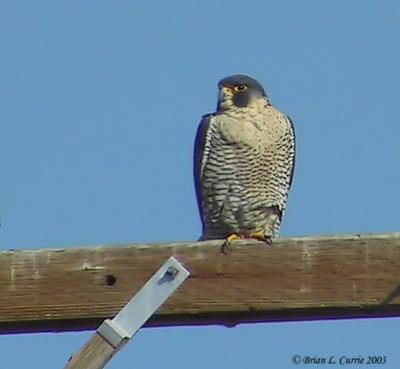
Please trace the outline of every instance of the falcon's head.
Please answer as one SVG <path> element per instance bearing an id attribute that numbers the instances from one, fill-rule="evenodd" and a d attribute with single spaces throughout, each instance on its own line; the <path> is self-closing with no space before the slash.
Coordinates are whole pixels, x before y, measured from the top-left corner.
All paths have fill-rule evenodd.
<path id="1" fill-rule="evenodd" d="M 256 80 L 248 76 L 239 74 L 235 75 L 229 76 L 219 81 L 218 85 L 219 91 L 219 96 L 217 110 L 220 111 L 226 110 L 234 106 L 239 107 L 246 107 L 259 98 L 266 98 L 266 94 L 261 84 Z"/>

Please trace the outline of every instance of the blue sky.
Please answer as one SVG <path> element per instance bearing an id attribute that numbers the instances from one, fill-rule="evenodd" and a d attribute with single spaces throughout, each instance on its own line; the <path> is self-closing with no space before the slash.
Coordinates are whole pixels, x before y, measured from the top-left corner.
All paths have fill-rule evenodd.
<path id="1" fill-rule="evenodd" d="M 192 148 L 195 131 L 201 115 L 215 110 L 218 80 L 233 73 L 247 73 L 262 82 L 273 104 L 292 117 L 297 133 L 297 166 L 287 214 L 281 232 L 283 236 L 324 234 L 399 231 L 398 160 L 400 154 L 398 106 L 400 75 L 400 2 L 353 0 L 335 2 L 309 1 L 187 1 L 112 2 L 99 0 L 95 2 L 53 1 L 3 3 L 0 7 L 0 38 L 2 51 L 0 61 L 0 156 L 0 206 L 3 224 L 0 230 L 0 249 L 73 246 L 141 242 L 191 240 L 198 238 L 200 229 L 192 182 Z M 259 324 L 227 328 L 220 327 L 145 329 L 109 364 L 108 368 L 218 368 L 290 368 L 292 355 L 388 355 L 387 368 L 398 368 L 399 319 Z M 78 350 L 91 333 L 74 333 L 0 336 L 1 368 L 61 368 L 71 353 Z"/>

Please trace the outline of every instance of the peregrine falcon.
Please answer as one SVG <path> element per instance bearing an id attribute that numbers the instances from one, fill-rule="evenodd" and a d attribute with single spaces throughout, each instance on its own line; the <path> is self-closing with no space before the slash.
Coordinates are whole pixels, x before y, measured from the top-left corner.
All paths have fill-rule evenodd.
<path id="1" fill-rule="evenodd" d="M 276 237 L 285 211 L 288 192 L 291 187 L 295 160 L 295 133 L 291 119 L 272 106 L 261 84 L 256 80 L 245 75 L 232 75 L 218 82 L 219 96 L 216 113 L 204 115 L 199 125 L 195 139 L 194 158 L 194 178 L 198 205 L 202 223 L 202 235 L 200 240 L 215 239 L 226 239 L 221 250 L 225 252 L 234 240 L 246 238 L 255 239 L 271 243 L 271 238 Z"/>

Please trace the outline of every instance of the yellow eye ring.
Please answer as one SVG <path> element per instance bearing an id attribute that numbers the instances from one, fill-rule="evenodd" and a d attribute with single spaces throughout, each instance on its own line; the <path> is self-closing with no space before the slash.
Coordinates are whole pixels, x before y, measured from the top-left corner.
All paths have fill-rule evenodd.
<path id="1" fill-rule="evenodd" d="M 247 86 L 243 84 L 238 84 L 240 85 L 235 85 L 234 87 L 234 91 L 237 92 L 242 92 L 246 90 L 247 90 Z"/>

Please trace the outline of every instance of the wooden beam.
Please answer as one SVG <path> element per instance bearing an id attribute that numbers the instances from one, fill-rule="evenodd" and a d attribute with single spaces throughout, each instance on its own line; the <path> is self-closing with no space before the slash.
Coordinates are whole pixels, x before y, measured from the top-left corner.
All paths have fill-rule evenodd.
<path id="1" fill-rule="evenodd" d="M 172 254 L 191 271 L 191 277 L 172 297 L 146 325 L 153 326 L 192 324 L 221 324 L 232 326 L 239 323 L 286 320 L 400 316 L 400 233 L 278 239 L 270 247 L 258 242 L 239 242 L 230 255 L 220 254 L 221 241 L 148 245 L 102 246 L 82 248 L 5 251 L 0 253 L 0 333 L 60 331 L 94 329 L 106 318 L 114 316 L 119 310 L 160 266 Z"/>
<path id="2" fill-rule="evenodd" d="M 99 369 L 104 368 L 111 359 L 118 351 L 100 335 L 98 333 L 94 333 L 87 343 L 86 342 L 82 349 L 76 354 L 71 357 L 68 362 L 64 369 Z"/>
<path id="3" fill-rule="evenodd" d="M 98 328 L 96 332 L 79 351 L 70 358 L 64 369 L 103 369 L 112 357 L 126 345 L 134 335 L 172 294 L 184 283 L 190 274 L 174 257 L 170 257 L 142 287 L 116 315 L 113 319 L 106 319 Z"/>

